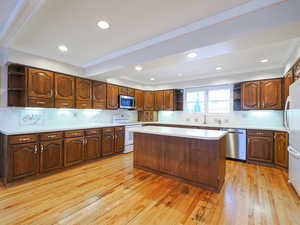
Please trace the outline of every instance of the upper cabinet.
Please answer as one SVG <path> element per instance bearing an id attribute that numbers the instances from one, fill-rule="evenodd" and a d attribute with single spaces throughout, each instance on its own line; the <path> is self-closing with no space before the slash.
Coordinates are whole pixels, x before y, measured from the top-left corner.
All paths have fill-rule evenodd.
<path id="1" fill-rule="evenodd" d="M 107 109 L 118 109 L 118 101 L 119 91 L 119 87 L 116 85 L 111 84 L 107 84 Z"/>
<path id="2" fill-rule="evenodd" d="M 160 110 L 164 110 L 164 91 L 155 91 L 155 110 L 160 111 Z"/>
<path id="3" fill-rule="evenodd" d="M 30 68 L 28 70 L 28 95 L 29 99 L 28 102 L 28 106 L 37 107 L 53 107 L 54 105 L 53 97 L 54 95 L 53 91 L 54 83 L 54 76 L 53 72 L 46 71 L 38 69 Z"/>
<path id="4" fill-rule="evenodd" d="M 272 80 L 266 80 L 260 81 L 261 89 L 261 102 L 260 100 L 261 105 L 261 109 L 271 109 L 278 110 L 283 108 L 282 103 L 282 79 L 274 79 Z"/>
<path id="5" fill-rule="evenodd" d="M 79 108 L 92 108 L 92 87 L 91 80 L 80 78 L 76 78 L 76 107 Z"/>
<path id="6" fill-rule="evenodd" d="M 174 104 L 175 106 L 174 97 L 174 90 L 167 90 L 163 91 L 164 93 L 164 110 L 168 110 L 170 111 L 174 110 Z"/>
<path id="7" fill-rule="evenodd" d="M 74 108 L 74 104 L 75 104 L 74 100 L 75 96 L 75 77 L 70 76 L 62 74 L 55 73 L 55 107 L 60 108 Z"/>
<path id="8" fill-rule="evenodd" d="M 140 90 L 137 90 L 136 88 L 135 93 L 135 100 L 136 110 L 141 111 L 145 110 L 144 109 L 144 91 Z"/>
<path id="9" fill-rule="evenodd" d="M 299 61 L 295 64 L 294 69 L 294 74 L 295 80 L 296 80 L 300 79 L 300 60 L 297 60 Z"/>
<path id="10" fill-rule="evenodd" d="M 149 111 L 154 110 L 154 92 L 152 91 L 144 91 L 144 110 Z"/>
<path id="11" fill-rule="evenodd" d="M 106 109 L 106 100 L 107 88 L 107 84 L 103 82 L 93 81 L 93 108 L 100 109 Z"/>
<path id="12" fill-rule="evenodd" d="M 286 102 L 288 95 L 289 97 L 289 89 L 290 85 L 294 82 L 294 76 L 292 68 L 290 71 L 288 71 L 284 78 L 284 99 Z"/>
<path id="13" fill-rule="evenodd" d="M 260 107 L 260 88 L 259 81 L 249 81 L 251 82 L 246 82 L 242 83 L 242 108 L 245 109 L 252 109 L 252 110 L 261 108 Z"/>
<path id="14" fill-rule="evenodd" d="M 120 88 L 119 86 L 119 95 L 130 96 L 134 97 L 135 95 L 135 90 L 132 88 L 125 87 L 121 86 Z"/>
<path id="15" fill-rule="evenodd" d="M 264 109 L 262 110 L 271 109 L 282 109 L 283 106 L 282 101 L 282 79 L 274 79 L 270 80 L 254 81 L 246 82 L 242 83 L 242 108 L 245 110 L 253 110 Z"/>

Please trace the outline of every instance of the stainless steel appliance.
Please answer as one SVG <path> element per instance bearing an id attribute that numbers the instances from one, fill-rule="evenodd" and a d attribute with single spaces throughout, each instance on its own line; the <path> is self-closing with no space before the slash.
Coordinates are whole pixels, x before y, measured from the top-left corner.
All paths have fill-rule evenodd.
<path id="1" fill-rule="evenodd" d="M 246 130 L 242 129 L 227 128 L 223 128 L 220 130 L 226 131 L 228 132 L 227 137 L 226 157 L 228 158 L 240 160 L 246 161 Z"/>
<path id="2" fill-rule="evenodd" d="M 134 109 L 135 107 L 135 98 L 131 96 L 127 96 L 121 95 L 119 97 L 119 108 L 128 109 Z"/>

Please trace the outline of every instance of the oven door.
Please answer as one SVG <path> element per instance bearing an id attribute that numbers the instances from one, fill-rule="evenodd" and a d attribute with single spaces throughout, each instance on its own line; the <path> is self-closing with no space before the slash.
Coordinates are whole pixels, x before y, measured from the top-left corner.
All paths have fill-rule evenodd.
<path id="1" fill-rule="evenodd" d="M 127 96 L 121 95 L 120 94 L 119 101 L 120 108 L 129 109 L 134 109 L 135 107 L 135 98 L 131 96 Z"/>

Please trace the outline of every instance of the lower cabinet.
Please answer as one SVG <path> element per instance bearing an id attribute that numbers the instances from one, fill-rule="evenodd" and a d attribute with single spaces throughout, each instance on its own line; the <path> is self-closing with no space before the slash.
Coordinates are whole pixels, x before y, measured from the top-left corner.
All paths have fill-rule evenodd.
<path id="1" fill-rule="evenodd" d="M 53 170 L 62 168 L 63 164 L 63 141 L 61 140 L 57 140 L 55 141 L 45 141 L 40 143 L 40 171 L 41 173 L 48 172 Z"/>
<path id="2" fill-rule="evenodd" d="M 18 179 L 34 175 L 38 173 L 38 146 L 37 142 L 32 144 L 25 144 L 11 145 L 9 146 L 10 150 L 10 163 L 9 168 L 8 181 L 12 181 Z"/>
<path id="3" fill-rule="evenodd" d="M 274 161 L 275 165 L 285 168 L 288 168 L 288 133 L 284 132 L 275 132 L 275 136 L 274 151 Z"/>
<path id="4" fill-rule="evenodd" d="M 274 150 L 273 143 L 273 135 L 269 135 L 269 133 L 265 134 L 264 132 L 257 132 L 257 134 L 252 134 L 248 132 L 248 138 L 247 136 L 248 141 L 247 150 L 247 160 L 260 162 L 267 163 L 273 163 L 273 154 Z"/>
<path id="5" fill-rule="evenodd" d="M 101 155 L 101 137 L 99 136 L 89 136 L 85 138 L 85 160 L 89 160 L 99 158 Z"/>
<path id="6" fill-rule="evenodd" d="M 115 152 L 118 153 L 123 152 L 125 147 L 125 130 L 123 129 L 119 130 L 118 131 L 116 127 L 115 134 Z"/>
<path id="7" fill-rule="evenodd" d="M 83 161 L 84 161 L 84 138 L 82 137 L 79 137 L 75 138 L 69 138 L 64 140 L 64 166 L 67 167 L 80 163 Z"/>
<path id="8" fill-rule="evenodd" d="M 102 156 L 106 156 L 110 155 L 114 153 L 115 142 L 114 141 L 114 131 L 112 132 L 103 132 L 102 139 Z"/>

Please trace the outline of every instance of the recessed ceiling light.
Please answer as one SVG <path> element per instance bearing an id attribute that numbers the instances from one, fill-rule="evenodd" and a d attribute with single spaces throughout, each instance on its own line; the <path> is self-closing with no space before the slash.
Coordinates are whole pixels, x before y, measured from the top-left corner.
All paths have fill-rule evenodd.
<path id="1" fill-rule="evenodd" d="M 268 59 L 264 59 L 260 60 L 261 63 L 265 63 L 269 61 Z"/>
<path id="2" fill-rule="evenodd" d="M 68 49 L 65 45 L 62 45 L 58 46 L 58 49 L 62 52 L 67 52 L 68 50 Z"/>
<path id="3" fill-rule="evenodd" d="M 197 57 L 197 53 L 193 52 L 190 53 L 186 56 L 189 58 L 193 58 Z"/>
<path id="4" fill-rule="evenodd" d="M 108 22 L 104 21 L 99 21 L 97 24 L 99 28 L 104 29 L 108 29 L 110 26 Z"/>
<path id="5" fill-rule="evenodd" d="M 217 72 L 218 71 L 222 70 L 222 67 L 216 67 Z"/>
<path id="6" fill-rule="evenodd" d="M 183 74 L 182 73 L 178 73 L 178 76 L 182 76 Z"/>
<path id="7" fill-rule="evenodd" d="M 136 66 L 135 69 L 135 70 L 140 71 L 144 69 L 140 66 Z"/>
<path id="8" fill-rule="evenodd" d="M 154 78 L 150 78 L 151 81 L 154 81 L 156 79 Z"/>

